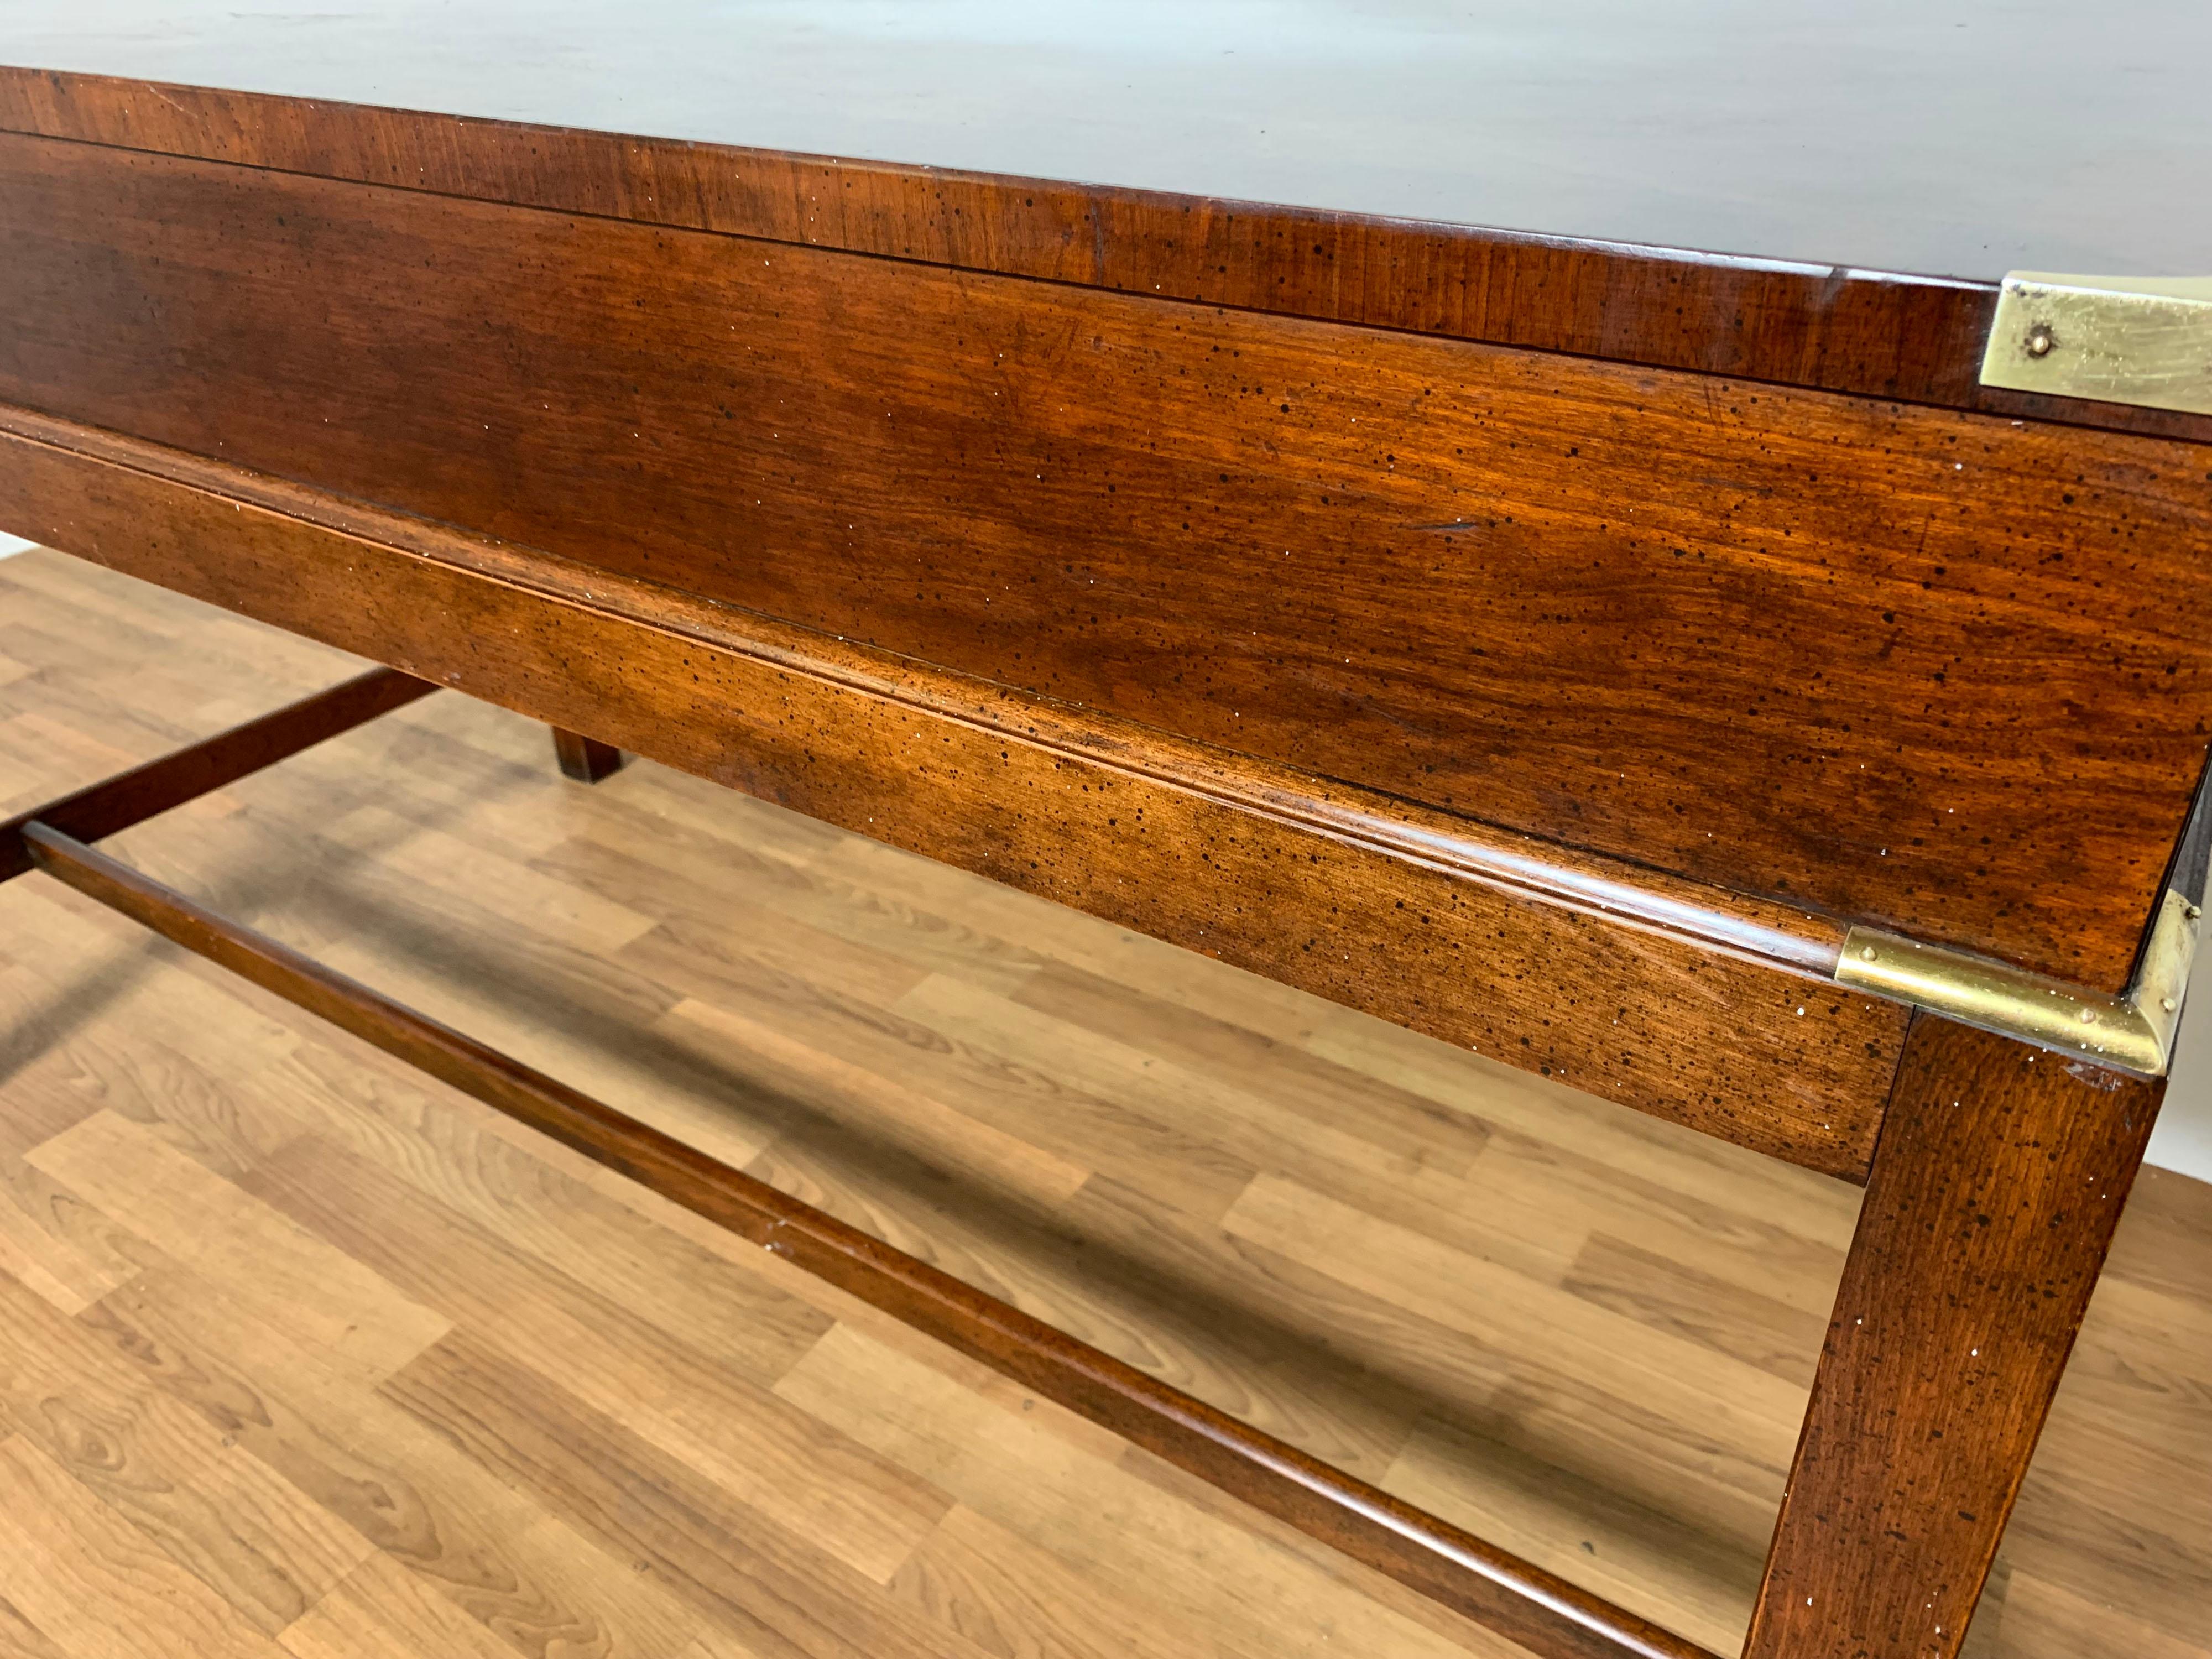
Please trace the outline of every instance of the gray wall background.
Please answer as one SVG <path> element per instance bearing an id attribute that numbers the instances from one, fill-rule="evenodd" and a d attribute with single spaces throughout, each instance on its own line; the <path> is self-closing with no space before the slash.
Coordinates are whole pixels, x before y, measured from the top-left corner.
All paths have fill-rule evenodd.
<path id="1" fill-rule="evenodd" d="M 2212 1182 L 2212 944 L 2197 957 L 2191 979 L 2192 1016 L 2185 1013 L 2166 1098 L 2148 1155 L 2150 1163 Z"/>

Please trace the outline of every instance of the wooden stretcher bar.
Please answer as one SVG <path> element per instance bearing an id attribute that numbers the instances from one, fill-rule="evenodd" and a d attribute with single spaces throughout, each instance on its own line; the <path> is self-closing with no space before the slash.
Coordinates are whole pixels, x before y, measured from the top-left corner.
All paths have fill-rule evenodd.
<path id="1" fill-rule="evenodd" d="M 1714 1659 L 1702 1649 L 1224 1413 L 825 1213 L 405 1006 L 252 928 L 219 915 L 56 827 L 68 823 L 89 839 L 112 834 L 437 689 L 406 676 L 380 670 L 0 825 L 0 851 L 20 854 L 0 878 L 34 867 L 133 921 L 802 1267 L 1199 1477 L 1452 1608 L 1558 1659 Z"/>

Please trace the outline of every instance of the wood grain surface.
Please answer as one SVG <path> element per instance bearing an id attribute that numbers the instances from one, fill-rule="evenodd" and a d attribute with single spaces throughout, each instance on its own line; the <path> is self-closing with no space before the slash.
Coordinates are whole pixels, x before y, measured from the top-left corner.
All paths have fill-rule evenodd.
<path id="1" fill-rule="evenodd" d="M 2124 1077 L 1926 1015 L 1913 1024 L 1836 1303 L 1746 1659 L 1854 1659 L 1865 1655 L 1952 1656 L 1959 1652 L 2148 1139 L 2166 1084 Z"/>
<path id="2" fill-rule="evenodd" d="M 1162 738 L 1156 733 L 757 620 L 331 501 L 276 494 L 286 512 L 155 481 L 145 447 L 104 444 L 102 459 L 27 440 L 9 447 L 0 483 L 0 512 L 40 505 L 49 541 L 199 596 L 928 855 L 1749 1146 L 1852 1179 L 1863 1174 L 1905 1023 L 1903 1008 L 1814 981 L 1836 949 L 1809 919 L 1770 905 L 1698 908 L 1688 884 L 1638 886 L 1638 872 L 1590 861 L 1544 864 L 1529 846 L 1452 834 L 1452 821 Z M 201 466 L 200 484 L 240 483 L 235 472 Z"/>
<path id="3" fill-rule="evenodd" d="M 1638 369 L 52 141 L 1 138 L 1 397 L 729 602 L 991 680 L 1532 834 L 1973 950 L 2107 990 L 2124 981 L 2204 756 L 2212 647 L 2185 620 L 2211 601 L 2212 500 L 2194 447 Z"/>
<path id="4" fill-rule="evenodd" d="M 1860 1198 L 1850 1189 L 647 763 L 583 790 L 558 777 L 540 724 L 452 696 L 429 698 L 118 838 L 131 860 L 1160 1375 L 1725 1653 L 1740 1643 Z M 297 1659 L 528 1655 L 1315 1659 L 1345 1651 L 1509 1659 L 1513 1650 L 872 1314 L 441 1088 L 29 877 L 0 888 L 0 1419 L 6 1449 L 0 1632 L 40 1659 L 279 1650 Z M 1974 1659 L 2071 1659 L 2112 1646 L 2152 1659 L 2201 1659 L 2212 1570 L 2212 1191 L 2147 1170 L 2130 1204 L 1975 1625 Z M 88 565 L 39 551 L 0 564 L 0 814 L 7 814 L 348 678 L 357 661 Z"/>
<path id="5" fill-rule="evenodd" d="M 1995 305 L 1995 285 L 1255 203 L 787 153 L 0 65 L 0 130 L 1133 292 L 1146 295 L 2023 416 L 2212 441 L 2212 418 L 1982 388 L 1978 371 Z"/>

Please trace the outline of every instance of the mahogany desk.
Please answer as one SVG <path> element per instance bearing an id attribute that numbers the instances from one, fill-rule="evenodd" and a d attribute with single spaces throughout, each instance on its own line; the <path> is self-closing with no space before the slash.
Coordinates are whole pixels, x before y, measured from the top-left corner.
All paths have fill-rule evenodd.
<path id="1" fill-rule="evenodd" d="M 2008 283 L 1989 249 L 2080 251 L 2072 208 L 2199 174 L 2201 118 L 2121 179 L 2085 122 L 2022 137 L 2017 178 L 1969 181 L 1974 223 L 1790 185 L 1744 142 L 1664 202 L 1692 247 L 1771 230 L 1747 258 L 323 102 L 355 68 L 341 35 L 240 60 L 267 94 L 22 69 L 0 75 L 0 526 L 392 666 L 0 827 L 0 879 L 40 869 L 605 1162 L 1543 1655 L 1693 1656 L 1701 1650 L 202 908 L 88 843 L 441 685 L 556 726 L 566 770 L 589 780 L 629 749 L 1868 1188 L 1746 1651 L 1753 1659 L 1891 1659 L 1956 1653 L 2157 1109 L 2203 897 L 2209 828 L 2197 810 L 2212 702 L 2212 308 L 2184 287 Z M 1655 166 L 1618 110 L 1618 64 L 1572 83 L 1593 123 L 1534 175 L 1565 204 L 1553 229 L 1651 237 L 1651 192 L 1626 191 L 1620 226 L 1594 224 L 1608 153 L 1632 184 Z M 2147 212 L 2101 269 L 2212 269 L 2205 228 Z M 1346 161 L 1328 187 L 1420 195 L 1453 171 L 1425 150 L 1417 168 Z M 2170 72 L 2081 94 L 2099 119 L 2162 105 Z M 1469 153 L 1467 178 L 1506 204 L 1523 157 Z M 1101 169 L 1143 123 L 1100 94 Z M 698 73 L 671 62 L 671 131 L 696 122 Z M 1126 179 L 1187 159 L 1131 140 Z M 1924 278 L 1825 264 L 1840 256 L 1945 270 Z M 1323 122 L 1284 141 L 1318 155 L 1344 137 Z M 1886 86 L 1863 52 L 1829 74 Z"/>

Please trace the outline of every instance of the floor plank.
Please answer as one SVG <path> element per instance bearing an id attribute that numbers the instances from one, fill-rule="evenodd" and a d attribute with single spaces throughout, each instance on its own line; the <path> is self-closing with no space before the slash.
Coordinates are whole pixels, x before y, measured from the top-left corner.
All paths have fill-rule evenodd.
<path id="1" fill-rule="evenodd" d="M 256 1631 L 243 1613 L 178 1563 L 159 1543 L 104 1504 L 58 1464 L 20 1435 L 0 1440 L 0 1594 L 73 1654 L 105 1651 L 149 1656 L 149 1659 L 279 1659 L 279 1650 Z"/>

